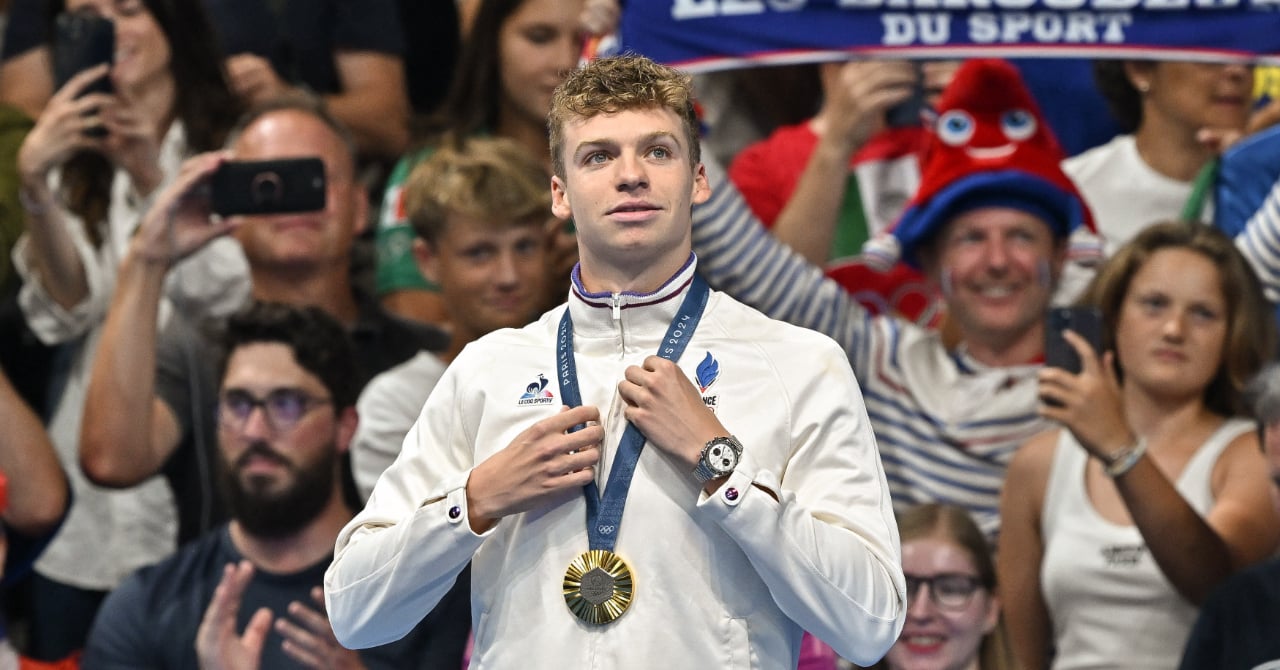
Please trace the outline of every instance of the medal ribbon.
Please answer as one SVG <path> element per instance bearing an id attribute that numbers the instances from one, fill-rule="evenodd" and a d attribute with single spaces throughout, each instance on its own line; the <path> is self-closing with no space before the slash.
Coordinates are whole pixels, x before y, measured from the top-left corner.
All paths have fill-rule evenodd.
<path id="1" fill-rule="evenodd" d="M 586 506 L 589 548 L 613 551 L 631 481 L 645 442 L 645 436 L 629 421 L 619 444 L 602 498 L 594 481 L 583 487 Z M 692 283 L 656 354 L 668 360 L 677 361 L 687 345 L 701 317 L 709 296 L 709 287 L 702 277 L 695 273 Z M 582 404 L 573 351 L 573 328 L 569 310 L 566 308 L 559 325 L 557 343 L 557 358 L 560 390 L 564 405 L 571 408 Z M 575 426 L 571 431 L 576 431 L 583 426 Z"/>

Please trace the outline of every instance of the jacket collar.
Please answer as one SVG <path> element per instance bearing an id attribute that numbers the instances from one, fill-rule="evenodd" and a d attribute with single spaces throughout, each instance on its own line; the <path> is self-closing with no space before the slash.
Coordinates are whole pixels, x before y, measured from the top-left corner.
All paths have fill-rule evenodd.
<path id="1" fill-rule="evenodd" d="M 656 349 L 657 342 L 663 337 L 670 322 L 674 318 L 693 279 L 697 263 L 695 254 L 691 253 L 686 263 L 656 290 L 650 293 L 625 292 L 613 293 L 590 293 L 582 286 L 579 268 L 575 266 L 571 276 L 571 284 L 568 306 L 574 327 L 575 350 L 583 340 L 604 339 L 615 341 L 622 335 L 622 344 L 628 348 L 635 346 Z"/>

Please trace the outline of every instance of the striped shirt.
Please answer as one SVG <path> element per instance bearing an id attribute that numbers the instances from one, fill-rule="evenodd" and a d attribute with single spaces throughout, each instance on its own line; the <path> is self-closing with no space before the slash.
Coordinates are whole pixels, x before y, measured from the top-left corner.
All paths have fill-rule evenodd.
<path id="1" fill-rule="evenodd" d="M 694 208 L 693 247 L 699 258 L 699 269 L 713 286 L 775 318 L 822 332 L 842 344 L 859 381 L 897 510 L 926 501 L 953 504 L 967 509 L 992 540 L 999 531 L 999 497 L 1006 468 L 1016 449 L 1033 435 L 1052 426 L 1037 414 L 1037 364 L 997 367 L 985 366 L 966 355 L 963 345 L 949 352 L 937 333 L 892 316 L 873 316 L 841 287 L 762 228 L 718 165 L 707 161 L 707 176 L 714 188 L 712 198 Z M 1280 183 L 1236 242 L 1267 288 L 1269 297 L 1280 297 Z"/>

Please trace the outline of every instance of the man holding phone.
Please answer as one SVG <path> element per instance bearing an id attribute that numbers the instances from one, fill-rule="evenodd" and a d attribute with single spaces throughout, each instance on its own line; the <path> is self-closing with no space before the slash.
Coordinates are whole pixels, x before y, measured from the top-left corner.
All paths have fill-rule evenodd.
<path id="1" fill-rule="evenodd" d="M 695 208 L 693 242 L 709 280 L 744 302 L 759 306 L 766 314 L 827 333 L 843 344 L 861 384 L 897 509 L 925 502 L 944 502 L 967 508 L 990 537 L 997 535 L 999 496 L 1009 458 L 1027 438 L 1050 426 L 1038 413 L 1037 378 L 1044 352 L 1045 318 L 1067 250 L 1067 234 L 1090 221 L 1086 205 L 1059 166 L 1061 153 L 1015 69 L 1003 61 L 977 60 L 964 63 L 938 104 L 939 121 L 932 130 L 920 188 L 890 238 L 877 240 L 886 266 L 900 257 L 919 268 L 944 298 L 948 318 L 961 341 L 952 349 L 940 334 L 893 316 L 872 316 L 839 285 L 758 228 L 730 188 Z"/>
<path id="2" fill-rule="evenodd" d="M 449 340 L 441 331 L 392 317 L 350 283 L 350 248 L 366 221 L 367 197 L 355 178 L 355 147 L 342 126 L 311 98 L 284 98 L 253 109 L 232 131 L 228 151 L 200 154 L 187 161 L 173 183 L 160 192 L 144 217 L 122 263 L 87 392 L 81 440 L 81 464 L 88 478 L 102 486 L 127 486 L 162 471 L 169 480 L 179 509 L 179 544 L 198 537 L 227 519 L 216 481 L 218 450 L 217 425 L 219 324 L 195 324 L 173 318 L 162 333 L 155 328 L 161 288 L 171 267 L 218 237 L 234 235 L 248 259 L 254 301 L 319 307 L 345 327 L 355 346 L 357 385 L 425 350 L 442 350 Z M 218 217 L 210 197 L 214 176 L 232 166 L 233 182 L 248 186 L 263 169 L 286 172 L 280 182 L 292 183 L 297 158 L 321 160 L 325 179 L 322 207 L 316 211 Z M 439 667 L 460 664 L 466 636 L 445 631 L 437 633 L 451 661 Z M 467 617 L 464 598 L 446 601 L 441 623 Z M 345 453 L 342 460 L 347 505 L 359 506 Z M 266 166 L 233 165 L 241 161 L 269 161 Z"/>
<path id="3" fill-rule="evenodd" d="M 187 161 L 175 182 L 159 194 L 143 220 L 123 262 L 88 389 L 81 445 L 81 462 L 89 478 L 104 486 L 127 486 L 163 470 L 178 498 L 181 542 L 194 537 L 225 518 L 210 476 L 217 444 L 212 413 L 217 386 L 209 352 L 215 350 L 203 324 L 190 324 L 175 318 L 162 334 L 154 327 L 160 289 L 171 267 L 213 240 L 230 233 L 240 243 L 249 262 L 253 300 L 319 306 L 345 324 L 355 340 L 362 385 L 373 376 L 424 350 L 441 350 L 448 339 L 439 331 L 393 318 L 351 285 L 349 253 L 354 239 L 366 223 L 367 198 L 355 178 L 352 144 L 340 125 L 311 100 L 300 98 L 281 100 L 253 110 L 232 133 L 229 151 L 202 154 Z M 216 217 L 209 193 L 216 174 L 232 174 L 229 193 L 253 187 L 254 175 L 284 173 L 282 182 L 293 183 L 296 167 L 317 157 L 322 163 L 325 180 L 319 201 L 297 203 L 301 209 L 321 205 L 319 211 Z M 234 161 L 273 161 L 270 167 L 237 165 Z"/>

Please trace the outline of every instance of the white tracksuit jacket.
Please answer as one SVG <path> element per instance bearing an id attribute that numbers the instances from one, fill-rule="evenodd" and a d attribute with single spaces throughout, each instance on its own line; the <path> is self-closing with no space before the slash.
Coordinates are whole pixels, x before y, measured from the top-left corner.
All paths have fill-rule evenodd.
<path id="1" fill-rule="evenodd" d="M 905 595 L 897 535 L 886 481 L 856 380 L 842 349 L 822 335 L 770 319 L 715 291 L 679 365 L 693 381 L 708 353 L 718 365 L 718 378 L 699 380 L 704 400 L 745 447 L 739 467 L 714 496 L 707 497 L 688 470 L 649 444 L 640 456 L 614 550 L 632 566 L 636 594 L 629 610 L 614 623 L 591 627 L 572 616 L 562 597 L 563 572 L 573 558 L 588 548 L 582 496 L 539 510 L 508 517 L 480 536 L 467 525 L 465 486 L 472 468 L 503 448 L 533 422 L 561 411 L 554 344 L 563 305 L 523 329 L 497 331 L 468 346 L 447 370 L 407 437 L 400 456 L 378 482 L 366 507 L 341 533 L 324 583 L 329 616 L 339 640 L 356 649 L 389 642 L 407 633 L 447 590 L 467 562 L 472 560 L 472 602 L 475 649 L 471 668 L 692 669 L 795 668 L 802 632 L 807 629 L 854 663 L 871 664 L 891 646 L 903 625 Z M 625 421 L 616 388 L 625 368 L 654 353 L 686 291 L 697 263 L 692 261 L 654 294 L 589 296 L 576 280 L 567 303 L 573 317 L 575 355 L 583 402 L 599 406 L 605 435 L 597 484 L 603 488 Z"/>

